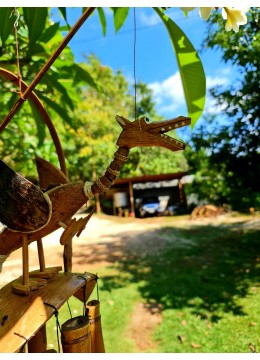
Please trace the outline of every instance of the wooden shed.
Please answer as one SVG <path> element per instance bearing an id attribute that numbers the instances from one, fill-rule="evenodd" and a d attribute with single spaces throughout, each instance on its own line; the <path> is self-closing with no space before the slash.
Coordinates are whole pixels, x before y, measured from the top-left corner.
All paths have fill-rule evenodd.
<path id="1" fill-rule="evenodd" d="M 101 201 L 102 212 L 112 215 L 112 214 L 122 216 L 136 216 L 137 203 L 148 198 L 151 197 L 163 198 L 168 199 L 168 205 L 179 205 L 184 211 L 187 208 L 186 197 L 184 190 L 184 183 L 186 182 L 187 174 L 186 172 L 178 172 L 180 173 L 175 173 L 155 175 L 146 175 L 128 178 L 117 179 L 116 183 L 114 184 L 106 194 Z"/>

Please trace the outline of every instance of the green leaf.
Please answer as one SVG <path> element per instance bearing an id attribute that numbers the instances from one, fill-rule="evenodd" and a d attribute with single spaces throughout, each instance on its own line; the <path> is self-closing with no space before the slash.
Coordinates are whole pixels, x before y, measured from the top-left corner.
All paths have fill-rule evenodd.
<path id="1" fill-rule="evenodd" d="M 114 13 L 114 24 L 116 32 L 118 32 L 120 28 L 121 28 L 125 21 L 128 15 L 129 9 L 128 7 L 119 7 L 117 8 L 112 8 L 112 9 Z"/>
<path id="2" fill-rule="evenodd" d="M 67 20 L 67 16 L 66 7 L 60 7 L 58 8 L 67 25 L 69 30 L 70 30 L 70 26 Z"/>
<path id="3" fill-rule="evenodd" d="M 100 21 L 102 26 L 102 31 L 104 37 L 106 34 L 106 20 L 103 8 L 99 7 L 97 9 L 99 16 Z"/>
<path id="4" fill-rule="evenodd" d="M 27 8 L 23 8 L 25 22 L 28 28 L 29 34 L 29 38 L 30 44 L 32 44 L 39 40 L 45 28 L 46 21 L 48 14 L 48 9 L 47 7 L 43 8 L 37 7 L 31 8 L 25 7 Z"/>
<path id="5" fill-rule="evenodd" d="M 54 23 L 54 24 L 48 27 L 39 38 L 39 41 L 42 42 L 46 43 L 53 38 L 53 37 L 59 29 L 59 23 Z"/>
<path id="6" fill-rule="evenodd" d="M 74 109 L 74 105 L 65 88 L 55 77 L 53 74 L 49 75 L 50 74 L 46 73 L 43 80 L 44 80 L 49 88 L 56 88 L 62 95 L 62 101 L 64 101 L 70 108 L 72 110 Z"/>
<path id="7" fill-rule="evenodd" d="M 12 108 L 16 103 L 19 99 L 19 97 L 18 93 L 14 92 L 13 92 L 8 102 L 8 109 L 12 109 Z M 18 86 L 17 89 L 15 90 L 18 90 Z"/>
<path id="8" fill-rule="evenodd" d="M 30 52 L 31 56 L 42 54 L 42 55 L 46 54 L 46 50 L 42 45 L 38 43 L 33 43 L 35 44 L 32 44 L 30 48 Z"/>
<path id="9" fill-rule="evenodd" d="M 79 83 L 77 82 L 83 81 L 85 82 L 99 91 L 100 90 L 98 86 L 92 77 L 89 73 L 89 72 L 84 69 L 78 65 L 74 63 L 73 68 L 75 71 L 74 84 Z"/>
<path id="10" fill-rule="evenodd" d="M 205 102 L 206 90 L 206 81 L 203 66 L 197 52 L 183 31 L 179 28 L 175 22 L 168 17 L 158 8 L 153 8 L 162 20 L 168 31 L 175 53 L 179 69 L 183 87 L 188 111 L 188 115 L 192 118 L 191 127 L 193 127 L 203 112 Z"/>
<path id="11" fill-rule="evenodd" d="M 34 119 L 36 123 L 37 130 L 38 144 L 39 147 L 42 146 L 45 138 L 46 133 L 45 132 L 46 128 L 45 123 L 39 111 L 33 102 L 29 99 L 29 104 L 30 104 Z"/>
<path id="12" fill-rule="evenodd" d="M 66 109 L 65 109 L 58 104 L 54 101 L 53 101 L 47 97 L 41 94 L 41 99 L 51 108 L 62 118 L 64 122 L 68 124 L 73 128 L 75 127 L 73 124 L 72 120 L 67 113 Z"/>
<path id="13" fill-rule="evenodd" d="M 14 25 L 16 18 L 13 14 L 13 16 L 11 16 L 13 9 L 14 8 L 2 7 L 0 9 L 0 36 L 2 43 L 3 46 L 8 37 L 11 33 L 14 27 Z"/>

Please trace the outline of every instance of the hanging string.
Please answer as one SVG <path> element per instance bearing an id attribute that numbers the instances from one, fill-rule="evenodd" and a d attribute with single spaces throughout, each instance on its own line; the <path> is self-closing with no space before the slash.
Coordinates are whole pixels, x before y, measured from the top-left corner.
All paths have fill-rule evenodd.
<path id="1" fill-rule="evenodd" d="M 72 318 L 72 314 L 69 302 L 67 299 L 67 304 L 70 315 L 71 319 Z"/>
<path id="2" fill-rule="evenodd" d="M 14 15 L 15 17 L 16 15 L 16 19 L 13 26 L 14 26 L 15 41 L 16 47 L 16 53 L 17 69 L 18 75 L 19 89 L 18 94 L 19 94 L 21 99 L 26 100 L 23 98 L 22 87 L 22 80 L 20 68 L 19 55 L 19 50 L 18 33 L 17 29 L 18 27 L 20 15 L 19 11 L 15 8 L 14 9 L 11 13 L 10 17 Z"/>
<path id="3" fill-rule="evenodd" d="M 84 276 L 80 275 L 76 276 L 79 278 L 81 278 L 85 280 L 85 283 L 83 287 L 82 286 L 83 296 L 83 316 L 88 316 L 88 310 L 86 306 L 86 294 L 87 280 Z"/>
<path id="4" fill-rule="evenodd" d="M 136 10 L 134 6 L 134 57 L 133 61 L 134 65 L 134 120 L 136 120 L 137 116 L 137 110 L 136 101 L 137 97 L 136 90 Z"/>
<path id="5" fill-rule="evenodd" d="M 61 329 L 60 324 L 58 318 L 59 313 L 56 307 L 53 305 L 46 302 L 43 303 L 48 306 L 53 308 L 55 310 L 54 313 L 54 314 L 56 318 L 56 332 L 58 348 L 58 353 L 60 353 L 60 347 L 59 334 L 59 330 L 61 333 Z"/>

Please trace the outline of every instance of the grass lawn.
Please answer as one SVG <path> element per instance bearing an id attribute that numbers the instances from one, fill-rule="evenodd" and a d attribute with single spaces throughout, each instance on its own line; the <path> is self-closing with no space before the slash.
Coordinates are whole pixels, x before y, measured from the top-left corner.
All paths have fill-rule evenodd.
<path id="1" fill-rule="evenodd" d="M 153 331 L 153 340 L 157 347 L 149 349 L 145 352 L 230 353 L 260 351 L 260 270 L 259 228 L 240 220 L 231 223 L 205 224 L 188 221 L 184 224 L 178 217 L 170 217 L 163 220 L 158 238 L 160 242 L 160 236 L 168 239 L 162 251 L 148 254 L 131 253 L 111 265 L 101 269 L 102 276 L 99 280 L 99 295 L 101 303 L 102 323 L 106 352 L 136 352 L 140 351 L 129 334 L 129 324 L 136 303 L 157 304 L 161 310 L 162 321 Z M 56 348 L 55 318 L 48 322 L 48 335 L 52 334 L 47 342 Z M 74 315 L 82 314 L 82 305 L 77 299 L 70 299 L 70 306 Z M 60 324 L 70 316 L 66 305 L 59 312 Z M 92 298 L 96 298 L 95 289 Z"/>

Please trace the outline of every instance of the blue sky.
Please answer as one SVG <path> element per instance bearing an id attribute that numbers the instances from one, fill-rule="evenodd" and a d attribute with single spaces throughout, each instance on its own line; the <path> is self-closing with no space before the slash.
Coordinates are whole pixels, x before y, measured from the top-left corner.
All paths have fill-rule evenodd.
<path id="1" fill-rule="evenodd" d="M 137 81 L 142 81 L 146 83 L 153 89 L 157 112 L 165 118 L 171 118 L 181 115 L 187 115 L 185 100 L 176 61 L 167 31 L 158 16 L 152 8 L 138 7 L 136 11 L 136 75 Z M 104 8 L 107 20 L 107 35 L 103 37 L 99 18 L 96 12 L 89 18 L 69 44 L 75 56 L 77 62 L 84 61 L 84 56 L 92 53 L 96 54 L 103 64 L 110 66 L 115 71 L 120 69 L 131 84 L 133 84 L 134 74 L 134 10 L 130 8 L 128 19 L 119 32 L 115 35 L 112 12 L 109 8 Z M 200 55 L 205 71 L 207 82 L 207 88 L 218 85 L 228 86 L 235 81 L 237 74 L 234 69 L 222 62 L 219 51 L 207 50 Z M 166 12 L 182 29 L 190 39 L 196 49 L 200 48 L 202 39 L 207 27 L 206 22 L 198 16 L 198 8 L 190 13 L 187 19 L 179 8 L 172 8 Z M 81 15 L 81 8 L 69 8 L 68 13 L 68 21 L 72 26 Z M 220 109 L 214 106 L 214 101 L 208 94 L 206 104 L 206 111 L 217 113 Z"/>

